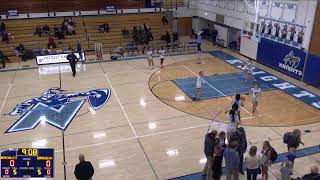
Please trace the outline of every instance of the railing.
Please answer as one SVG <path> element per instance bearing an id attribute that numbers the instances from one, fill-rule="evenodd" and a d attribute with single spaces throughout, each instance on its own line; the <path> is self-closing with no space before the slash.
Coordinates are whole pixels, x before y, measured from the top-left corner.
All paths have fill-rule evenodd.
<path id="1" fill-rule="evenodd" d="M 102 10 L 106 10 L 106 7 L 112 6 L 119 10 L 124 9 L 131 9 L 152 8 L 157 8 L 172 9 L 185 6 L 189 6 L 188 5 L 185 0 L 162 0 L 157 3 L 145 3 L 145 0 L 108 0 L 102 1 L 80 0 L 59 1 L 47 0 L 43 1 L 31 0 L 25 3 L 21 3 L 21 1 L 15 0 L 0 3 L 0 14 L 7 14 L 8 10 L 12 9 L 17 10 L 19 14 L 39 13 L 60 12 L 68 12 L 83 11 Z"/>

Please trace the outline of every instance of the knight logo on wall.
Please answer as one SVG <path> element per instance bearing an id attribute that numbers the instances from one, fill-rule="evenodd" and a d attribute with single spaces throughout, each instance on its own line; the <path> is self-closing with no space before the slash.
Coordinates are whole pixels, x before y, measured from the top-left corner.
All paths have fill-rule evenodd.
<path id="1" fill-rule="evenodd" d="M 65 93 L 59 88 L 51 88 L 44 92 L 41 97 L 36 97 L 26 101 L 20 103 L 16 105 L 12 111 L 4 115 L 17 116 L 21 117 L 4 133 L 10 133 L 20 131 L 30 130 L 36 128 L 39 123 L 42 122 L 48 123 L 57 128 L 63 130 L 65 130 L 74 118 L 81 108 L 83 104 L 87 101 L 92 109 L 97 110 L 104 106 L 109 99 L 111 95 L 111 89 L 96 89 L 85 92 L 75 93 Z"/>
<path id="2" fill-rule="evenodd" d="M 300 62 L 300 58 L 296 56 L 294 56 L 294 52 L 292 50 L 284 57 L 283 62 L 279 62 L 279 67 L 288 71 L 296 74 L 300 76 L 302 76 L 303 72 L 297 69 L 298 65 L 299 67 Z"/>

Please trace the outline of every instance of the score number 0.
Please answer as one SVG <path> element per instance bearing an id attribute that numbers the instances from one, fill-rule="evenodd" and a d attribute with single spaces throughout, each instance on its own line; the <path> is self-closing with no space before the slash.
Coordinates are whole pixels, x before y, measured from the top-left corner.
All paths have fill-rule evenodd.
<path id="1" fill-rule="evenodd" d="M 49 167 L 47 168 L 51 167 L 51 161 L 50 160 L 46 160 L 46 167 Z M 50 175 L 51 174 L 51 170 L 49 169 L 47 169 L 46 172 L 47 175 Z M 37 171 L 38 175 L 41 175 L 42 173 L 41 169 L 38 169 Z"/>

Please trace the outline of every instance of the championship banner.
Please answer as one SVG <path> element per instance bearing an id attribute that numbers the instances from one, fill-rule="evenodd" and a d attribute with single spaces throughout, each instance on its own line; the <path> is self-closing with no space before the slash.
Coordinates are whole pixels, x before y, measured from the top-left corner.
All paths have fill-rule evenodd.
<path id="1" fill-rule="evenodd" d="M 102 44 L 103 43 L 95 43 L 95 47 L 96 57 L 97 60 L 103 60 Z"/>

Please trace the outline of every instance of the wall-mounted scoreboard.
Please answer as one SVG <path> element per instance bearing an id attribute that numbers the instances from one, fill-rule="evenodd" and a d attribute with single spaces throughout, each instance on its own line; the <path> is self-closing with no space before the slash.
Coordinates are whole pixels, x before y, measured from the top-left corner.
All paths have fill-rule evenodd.
<path id="1" fill-rule="evenodd" d="M 2 150 L 0 157 L 1 177 L 4 178 L 24 178 L 43 177 L 47 178 L 54 177 L 54 149 L 48 149 L 26 148 L 18 148 L 16 149 L 10 149 Z"/>

